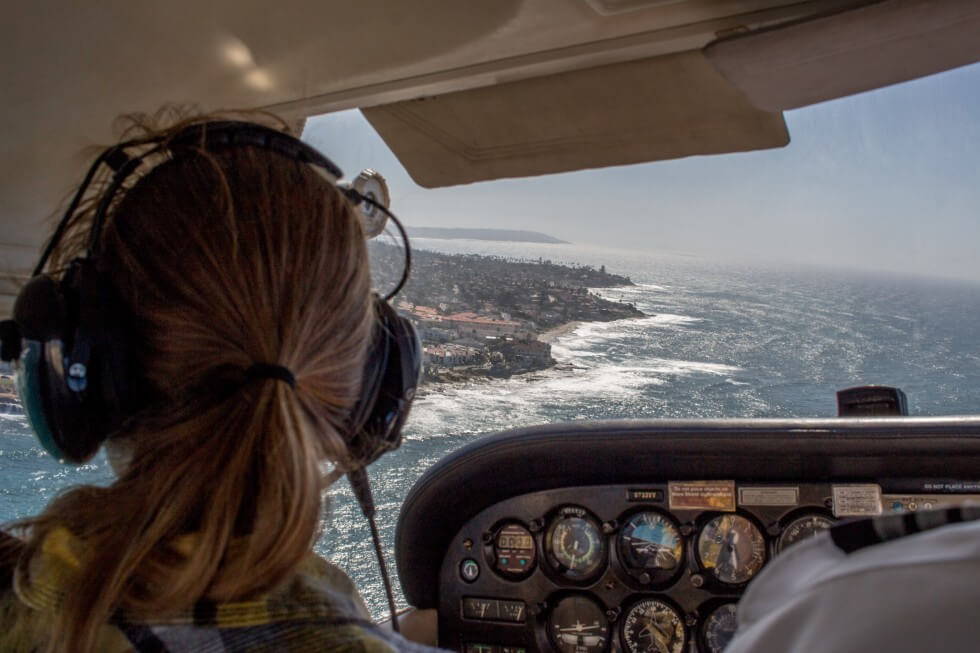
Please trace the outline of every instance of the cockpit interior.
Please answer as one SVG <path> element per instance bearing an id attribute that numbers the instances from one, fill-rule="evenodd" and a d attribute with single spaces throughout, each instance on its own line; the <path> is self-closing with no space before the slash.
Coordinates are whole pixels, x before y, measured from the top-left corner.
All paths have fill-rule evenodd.
<path id="1" fill-rule="evenodd" d="M 312 116 L 357 108 L 420 187 L 430 188 L 697 156 L 793 146 L 782 112 L 980 62 L 980 5 L 972 0 L 560 0 L 281 2 L 74 3 L 58 0 L 44 3 L 7 3 L 0 23 L 3 142 L 0 166 L 0 318 L 6 318 L 50 231 L 50 217 L 84 171 L 91 148 L 114 140 L 113 121 L 121 113 L 154 111 L 167 104 L 267 110 L 300 127 Z M 843 412 L 841 417 L 785 419 L 585 420 L 518 428 L 478 438 L 431 465 L 403 500 L 394 534 L 394 556 L 403 597 L 412 608 L 437 610 L 438 646 L 465 653 L 721 652 L 734 635 L 739 599 L 760 571 L 799 542 L 844 520 L 980 501 L 980 417 L 909 417 L 896 405 Z"/>

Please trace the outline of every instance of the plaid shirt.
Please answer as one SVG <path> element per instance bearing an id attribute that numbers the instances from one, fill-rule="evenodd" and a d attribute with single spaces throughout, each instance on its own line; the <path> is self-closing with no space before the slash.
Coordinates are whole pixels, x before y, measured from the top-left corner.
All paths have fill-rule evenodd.
<path id="1" fill-rule="evenodd" d="M 269 594 L 256 600 L 228 603 L 200 601 L 191 609 L 160 619 L 132 622 L 117 615 L 99 630 L 97 651 L 108 653 L 142 651 L 159 653 L 184 651 L 231 652 L 250 652 L 359 651 L 365 653 L 388 653 L 392 651 L 417 651 L 421 653 L 435 650 L 408 641 L 374 624 L 352 582 L 341 570 L 311 553 L 301 564 L 293 578 Z M 0 570 L 0 652 L 34 652 L 45 645 L 48 628 L 60 603 L 64 586 L 77 572 L 80 566 L 81 543 L 65 529 L 56 529 L 47 536 L 33 559 Z"/>

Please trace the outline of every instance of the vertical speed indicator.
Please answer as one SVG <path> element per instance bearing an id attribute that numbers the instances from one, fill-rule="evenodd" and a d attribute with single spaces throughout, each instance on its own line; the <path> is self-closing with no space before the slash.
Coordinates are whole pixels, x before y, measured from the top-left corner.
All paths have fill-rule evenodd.
<path id="1" fill-rule="evenodd" d="M 790 546 L 798 542 L 811 537 L 833 526 L 833 520 L 822 514 L 814 513 L 799 517 L 791 521 L 784 527 L 776 545 L 776 552 L 780 553 Z"/>
<path id="2" fill-rule="evenodd" d="M 703 649 L 708 653 L 722 653 L 733 638 L 737 628 L 737 603 L 730 602 L 721 604 L 712 611 L 702 624 L 702 631 Z"/>

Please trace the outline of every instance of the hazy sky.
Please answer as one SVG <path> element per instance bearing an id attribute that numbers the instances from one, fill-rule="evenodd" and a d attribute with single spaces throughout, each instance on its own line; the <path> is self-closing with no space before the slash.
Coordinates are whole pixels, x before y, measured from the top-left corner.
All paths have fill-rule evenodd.
<path id="1" fill-rule="evenodd" d="M 633 249 L 689 252 L 736 259 L 783 260 L 896 270 L 980 280 L 980 63 L 935 76 L 785 113 L 792 141 L 786 148 L 741 154 L 717 155 L 429 190 L 416 185 L 359 112 L 351 111 L 318 117 L 309 121 L 304 138 L 324 151 L 351 176 L 368 167 L 379 170 L 389 181 L 394 212 L 411 226 L 493 227 L 537 230 L 568 241 Z"/>

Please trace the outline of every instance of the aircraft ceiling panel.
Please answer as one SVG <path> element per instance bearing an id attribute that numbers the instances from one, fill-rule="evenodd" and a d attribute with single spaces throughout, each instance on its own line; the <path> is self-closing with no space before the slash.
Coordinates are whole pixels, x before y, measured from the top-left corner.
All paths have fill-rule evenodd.
<path id="1" fill-rule="evenodd" d="M 891 0 L 884 2 L 805 22 L 716 42 L 705 49 L 706 55 L 721 73 L 748 96 L 756 106 L 771 111 L 792 109 L 924 76 L 980 60 L 980 3 L 975 0 Z"/>
<path id="2" fill-rule="evenodd" d="M 422 186 L 435 187 L 506 177 L 527 176 L 696 155 L 780 147 L 790 140 L 781 114 L 757 110 L 709 65 L 699 50 L 684 53 L 622 63 L 376 107 L 361 110 L 416 181 Z"/>

